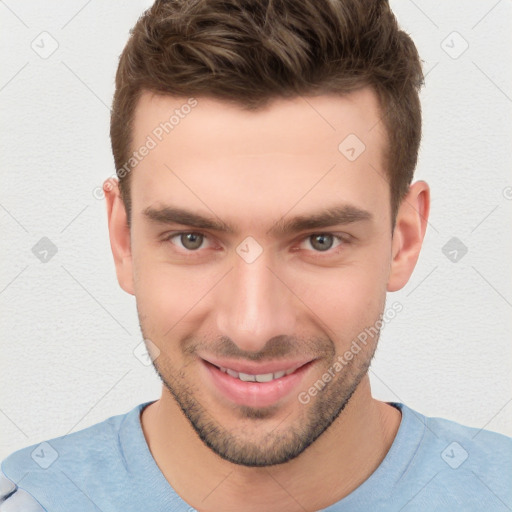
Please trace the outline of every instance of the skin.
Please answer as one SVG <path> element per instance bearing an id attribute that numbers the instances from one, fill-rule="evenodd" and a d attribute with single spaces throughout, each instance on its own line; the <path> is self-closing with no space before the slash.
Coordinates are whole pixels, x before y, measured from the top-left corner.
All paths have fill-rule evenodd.
<path id="1" fill-rule="evenodd" d="M 400 207 L 393 232 L 390 214 L 390 193 L 382 156 L 387 141 L 376 96 L 369 87 L 341 97 L 330 95 L 274 101 L 268 108 L 253 112 L 209 98 L 197 98 L 199 104 L 136 166 L 131 175 L 132 216 L 130 229 L 115 179 L 105 181 L 110 240 L 120 287 L 135 296 L 142 333 L 152 343 L 155 367 L 163 381 L 161 398 L 144 409 L 140 420 L 150 451 L 166 479 L 184 500 L 199 511 L 311 511 L 327 507 L 350 493 L 374 472 L 391 446 L 401 421 L 400 411 L 372 397 L 367 370 L 379 339 L 377 335 L 305 405 L 296 396 L 313 385 L 350 346 L 352 340 L 378 320 L 385 309 L 386 292 L 399 290 L 407 283 L 419 255 L 429 212 L 429 186 L 423 181 L 414 182 Z M 201 357 L 220 355 L 239 361 L 269 362 L 292 357 L 313 360 L 296 389 L 267 408 L 235 404 L 209 384 Z M 369 219 L 277 236 L 268 230 L 279 221 L 314 214 L 334 205 L 349 205 L 370 213 Z M 188 99 L 144 93 L 139 101 L 134 122 L 133 147 L 140 147 L 153 130 Z M 235 226 L 235 233 L 200 230 L 184 224 L 158 224 L 147 219 L 143 210 L 170 205 L 219 219 Z M 352 163 L 337 148 L 348 134 L 357 134 L 367 149 Z M 248 264 L 235 250 L 248 235 L 255 239 L 263 251 L 256 260 Z M 180 236 L 163 240 L 176 232 L 201 233 L 198 250 L 188 250 Z M 314 234 L 334 234 L 331 248 L 319 251 Z"/>

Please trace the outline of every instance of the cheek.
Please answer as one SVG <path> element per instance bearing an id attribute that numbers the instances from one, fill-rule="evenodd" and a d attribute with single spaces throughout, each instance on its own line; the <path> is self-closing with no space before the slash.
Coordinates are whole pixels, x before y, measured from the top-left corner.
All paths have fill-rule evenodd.
<path id="1" fill-rule="evenodd" d="M 179 334 L 183 335 L 184 330 L 188 328 L 189 324 L 194 323 L 196 328 L 200 325 L 198 317 L 209 302 L 208 291 L 213 288 L 216 281 L 218 272 L 212 268 L 196 266 L 189 267 L 169 264 L 154 258 L 147 248 L 140 251 L 133 247 L 134 285 L 138 311 L 143 318 L 146 328 L 151 330 L 156 339 L 167 337 L 175 337 Z"/>
<path id="2" fill-rule="evenodd" d="M 332 339 L 344 344 L 348 343 L 366 328 L 374 325 L 385 307 L 386 289 L 389 261 L 382 254 L 378 258 L 376 250 L 368 250 L 366 255 L 359 254 L 357 259 L 339 268 L 319 271 L 306 275 L 295 275 L 290 282 L 296 283 L 294 290 L 299 298 L 301 298 L 308 308 L 306 314 L 309 321 L 317 323 L 319 329 L 323 330 Z"/>

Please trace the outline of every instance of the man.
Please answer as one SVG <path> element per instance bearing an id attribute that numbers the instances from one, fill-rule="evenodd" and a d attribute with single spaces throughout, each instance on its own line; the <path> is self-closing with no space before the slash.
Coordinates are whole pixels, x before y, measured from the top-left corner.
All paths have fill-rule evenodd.
<path id="1" fill-rule="evenodd" d="M 511 510 L 512 441 L 505 436 L 436 418 L 428 418 L 400 403 L 386 403 L 373 399 L 367 374 L 385 317 L 395 306 L 386 307 L 386 293 L 401 289 L 411 276 L 420 251 L 429 212 L 429 185 L 412 181 L 421 134 L 419 91 L 423 78 L 418 54 L 412 40 L 399 28 L 387 2 L 352 0 L 192 0 L 157 1 L 138 21 L 119 61 L 111 123 L 111 137 L 118 178 L 105 181 L 110 240 L 120 286 L 136 298 L 139 320 L 149 354 L 163 383 L 162 398 L 83 430 L 43 443 L 41 455 L 32 446 L 15 452 L 2 463 L 0 510 L 47 511 L 319 511 L 452 511 Z M 36 461 L 47 449 L 58 455 L 50 465 Z"/>

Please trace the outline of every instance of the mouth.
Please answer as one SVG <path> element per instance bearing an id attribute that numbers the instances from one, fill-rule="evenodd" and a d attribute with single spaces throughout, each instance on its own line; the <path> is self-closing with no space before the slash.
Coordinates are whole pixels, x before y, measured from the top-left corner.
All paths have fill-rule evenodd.
<path id="1" fill-rule="evenodd" d="M 298 367 L 293 368 L 285 370 L 280 370 L 274 373 L 250 374 L 236 371 L 229 368 L 218 367 L 222 372 L 227 374 L 232 377 L 240 380 L 246 382 L 258 382 L 260 383 L 269 382 L 283 377 L 289 375 L 298 369 Z"/>
<path id="2" fill-rule="evenodd" d="M 313 365 L 314 360 L 302 361 L 277 362 L 261 365 L 251 363 L 229 362 L 220 362 L 201 359 L 207 382 L 212 383 L 215 391 L 220 394 L 222 398 L 238 405 L 253 407 L 267 407 L 275 404 L 291 394 L 293 390 L 298 388 Z"/>

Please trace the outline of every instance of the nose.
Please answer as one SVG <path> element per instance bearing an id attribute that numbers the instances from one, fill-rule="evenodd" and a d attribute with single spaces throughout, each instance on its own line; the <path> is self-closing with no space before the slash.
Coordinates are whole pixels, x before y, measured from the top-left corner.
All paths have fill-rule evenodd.
<path id="1" fill-rule="evenodd" d="M 217 327 L 222 335 L 227 336 L 242 350 L 246 351 L 259 352 L 272 337 L 285 335 L 292 336 L 296 327 L 296 320 L 298 311 L 294 310 L 294 295 L 288 287 L 290 285 L 281 273 L 270 267 L 269 260 L 265 255 L 265 250 L 255 262 L 248 263 L 236 255 L 234 259 L 234 268 L 228 275 L 219 290 L 217 305 Z"/>

